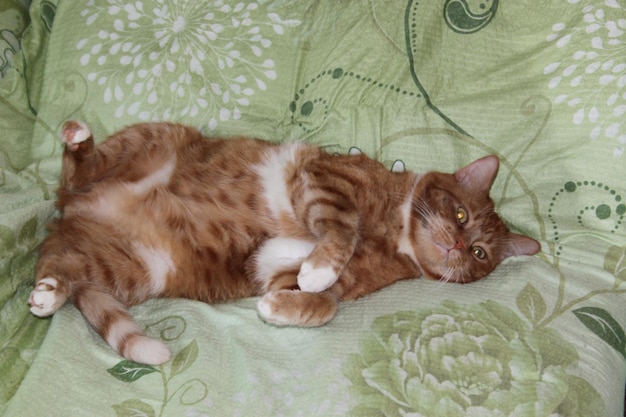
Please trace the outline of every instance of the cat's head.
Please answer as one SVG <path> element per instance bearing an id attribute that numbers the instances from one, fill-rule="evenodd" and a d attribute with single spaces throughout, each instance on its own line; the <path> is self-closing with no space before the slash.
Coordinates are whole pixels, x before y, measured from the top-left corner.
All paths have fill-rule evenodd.
<path id="1" fill-rule="evenodd" d="M 469 283 L 485 277 L 506 257 L 518 255 L 533 255 L 541 249 L 539 243 L 531 238 L 510 232 L 494 210 L 494 204 L 489 195 L 489 191 L 496 176 L 499 164 L 498 157 L 488 156 L 474 162 L 452 174 L 447 174 L 436 172 L 427 173 L 421 178 L 413 199 L 412 212 L 412 228 L 416 257 L 423 274 L 427 277 L 448 282 Z"/>

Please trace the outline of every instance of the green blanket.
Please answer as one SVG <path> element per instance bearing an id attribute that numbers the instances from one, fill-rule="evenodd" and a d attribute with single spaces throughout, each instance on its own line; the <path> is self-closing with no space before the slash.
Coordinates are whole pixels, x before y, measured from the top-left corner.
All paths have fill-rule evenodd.
<path id="1" fill-rule="evenodd" d="M 537 2 L 487 0 L 403 1 L 367 0 L 272 1 L 190 0 L 34 0 L 29 11 L 30 23 L 16 45 L 2 26 L 0 50 L 5 58 L 0 86 L 0 415 L 12 416 L 477 416 L 622 416 L 626 374 L 626 224 L 626 53 L 626 7 L 622 0 L 561 0 Z M 70 303 L 49 319 L 36 318 L 27 311 L 37 247 L 52 216 L 62 148 L 56 133 L 67 118 L 84 120 L 100 139 L 123 126 L 142 120 L 170 120 L 193 125 L 214 136 L 248 135 L 275 141 L 303 140 L 343 154 L 358 149 L 394 169 L 451 171 L 484 154 L 498 154 L 502 165 L 492 193 L 498 210 L 513 230 L 533 236 L 543 244 L 540 255 L 508 259 L 487 279 L 468 285 L 447 285 L 419 279 L 403 282 L 356 301 L 343 303 L 334 322 L 316 329 L 276 328 L 258 320 L 254 298 L 216 306 L 184 300 L 152 300 L 131 310 L 150 335 L 164 339 L 175 358 L 161 367 L 142 366 L 123 360 L 94 333 Z M 0 17 L 24 8 L 17 0 L 14 7 L 0 6 Z M 12 35 L 23 33 L 14 17 Z"/>

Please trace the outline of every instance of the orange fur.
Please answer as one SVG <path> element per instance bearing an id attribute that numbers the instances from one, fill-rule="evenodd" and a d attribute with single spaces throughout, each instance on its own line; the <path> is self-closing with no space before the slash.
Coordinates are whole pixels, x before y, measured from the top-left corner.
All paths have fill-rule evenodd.
<path id="1" fill-rule="evenodd" d="M 536 253 L 539 248 L 535 240 L 510 233 L 495 212 L 488 192 L 497 171 L 497 160 L 488 157 L 452 174 L 428 173 L 421 177 L 413 173 L 393 173 L 365 156 L 336 156 L 303 144 L 278 145 L 247 138 L 219 139 L 207 138 L 191 127 L 165 123 L 140 124 L 124 129 L 97 146 L 87 127 L 79 122 L 67 122 L 62 133 L 66 143 L 57 205 L 63 216 L 50 224 L 50 233 L 42 245 L 36 271 L 37 285 L 30 298 L 33 313 L 42 316 L 51 314 L 68 298 L 111 346 L 127 358 L 156 365 L 170 359 L 166 346 L 147 338 L 134 322 L 125 308 L 155 297 L 179 297 L 215 302 L 260 295 L 259 313 L 264 320 L 280 325 L 318 326 L 334 318 L 339 300 L 358 298 L 399 280 L 424 276 L 454 282 L 471 282 L 488 274 L 506 256 Z M 461 207 L 466 216 L 462 222 L 457 216 Z"/>

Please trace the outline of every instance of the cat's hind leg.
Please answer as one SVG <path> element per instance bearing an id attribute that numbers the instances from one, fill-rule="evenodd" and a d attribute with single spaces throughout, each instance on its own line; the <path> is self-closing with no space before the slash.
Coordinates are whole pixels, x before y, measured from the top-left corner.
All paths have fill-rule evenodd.
<path id="1" fill-rule="evenodd" d="M 140 363 L 152 365 L 160 365 L 170 360 L 171 353 L 167 346 L 159 340 L 148 337 L 140 326 L 133 319 L 124 305 L 111 294 L 109 289 L 87 282 L 76 285 L 73 289 L 71 299 L 73 303 L 81 312 L 86 319 L 110 346 L 127 359 Z"/>
<path id="2" fill-rule="evenodd" d="M 47 240 L 42 244 L 40 256 L 36 269 L 38 278 L 29 300 L 32 314 L 42 317 L 51 315 L 68 300 L 80 311 L 87 321 L 113 349 L 126 358 L 136 362 L 152 365 L 158 365 L 166 362 L 171 358 L 171 353 L 165 344 L 159 340 L 153 339 L 147 336 L 140 325 L 133 320 L 125 304 L 113 295 L 111 285 L 105 280 L 96 278 L 102 273 L 97 273 L 98 267 L 92 264 L 88 267 L 90 261 L 82 254 L 68 251 L 67 246 L 59 245 L 59 237 L 53 229 Z"/>
<path id="3" fill-rule="evenodd" d="M 81 121 L 72 120 L 65 122 L 61 131 L 61 138 L 71 152 L 76 152 L 81 149 L 89 151 L 87 148 L 93 149 L 93 136 L 91 131 L 87 125 Z"/>
<path id="4" fill-rule="evenodd" d="M 70 120 L 65 123 L 61 131 L 61 139 L 65 145 L 62 161 L 61 183 L 63 187 L 71 191 L 78 190 L 91 183 L 98 174 L 95 167 L 96 159 L 96 149 L 93 136 L 91 131 L 85 123 L 78 121 Z"/>
<path id="5" fill-rule="evenodd" d="M 28 300 L 31 307 L 30 310 L 34 315 L 41 317 L 46 317 L 52 315 L 65 303 L 68 297 L 68 293 L 67 288 L 54 277 L 43 277 L 37 281 L 35 288 L 32 291 Z"/>

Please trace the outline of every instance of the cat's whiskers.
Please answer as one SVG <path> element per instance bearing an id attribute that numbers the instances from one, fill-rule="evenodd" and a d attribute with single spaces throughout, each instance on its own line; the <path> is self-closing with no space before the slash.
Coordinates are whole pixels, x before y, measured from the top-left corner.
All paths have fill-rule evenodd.
<path id="1" fill-rule="evenodd" d="M 438 218 L 435 214 L 433 210 L 421 199 L 413 199 L 413 203 L 416 208 L 418 213 L 422 218 L 417 220 L 423 220 L 428 226 L 432 223 L 433 219 L 437 219 Z M 415 218 L 413 215 L 410 217 Z"/>
<path id="2" fill-rule="evenodd" d="M 466 281 L 466 270 L 463 268 L 458 268 L 457 278 L 458 279 L 454 282 L 464 284 L 469 282 L 470 281 Z"/>
<path id="3" fill-rule="evenodd" d="M 446 267 L 441 276 L 437 281 L 437 285 L 434 289 L 433 292 L 438 292 L 440 291 L 451 281 L 454 274 L 454 270 L 452 267 L 446 266 Z"/>

